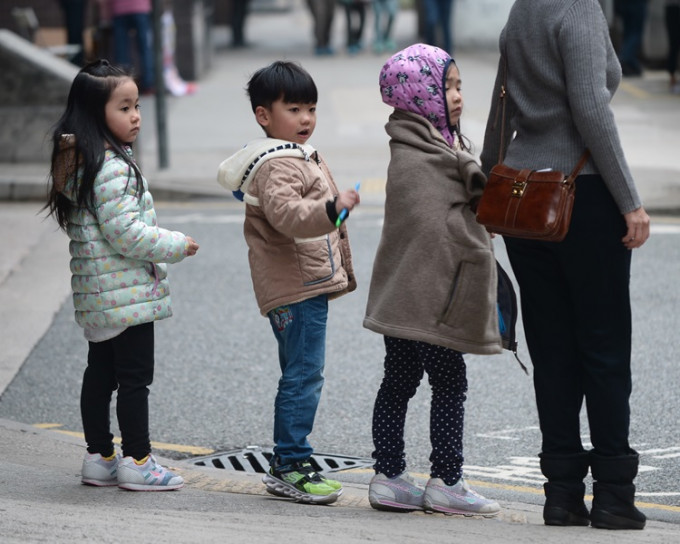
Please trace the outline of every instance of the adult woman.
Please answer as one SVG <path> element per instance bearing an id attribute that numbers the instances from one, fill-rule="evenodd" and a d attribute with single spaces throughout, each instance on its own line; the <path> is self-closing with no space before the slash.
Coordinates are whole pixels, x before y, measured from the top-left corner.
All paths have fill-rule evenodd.
<path id="1" fill-rule="evenodd" d="M 505 237 L 509 258 L 520 288 L 524 328 L 534 368 L 534 385 L 542 438 L 540 466 L 546 477 L 544 519 L 548 525 L 589 525 L 610 529 L 644 528 L 645 516 L 634 507 L 634 481 L 638 467 L 638 454 L 629 446 L 631 321 L 629 290 L 631 249 L 640 247 L 649 237 L 649 218 L 642 206 L 622 150 L 609 102 L 621 78 L 621 68 L 609 38 L 607 23 L 597 0 L 516 0 L 500 38 L 501 56 L 481 159 L 485 173 L 496 163 L 500 145 L 509 167 L 571 171 L 586 147 L 592 156 L 577 180 L 576 199 L 569 234 L 558 244 Z M 501 143 L 500 112 L 496 111 L 505 65 L 507 69 L 507 101 L 504 134 L 515 136 Z M 581 443 L 579 414 L 585 397 L 593 450 L 587 452 Z M 584 504 L 584 480 L 590 466 L 594 480 L 592 512 Z"/>

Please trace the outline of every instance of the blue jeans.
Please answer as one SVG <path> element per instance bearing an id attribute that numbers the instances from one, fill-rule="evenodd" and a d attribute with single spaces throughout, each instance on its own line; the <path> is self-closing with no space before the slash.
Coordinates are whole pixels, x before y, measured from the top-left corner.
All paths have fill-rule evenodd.
<path id="1" fill-rule="evenodd" d="M 141 92 L 147 91 L 154 86 L 154 66 L 152 40 L 151 15 L 142 13 L 128 14 L 113 17 L 113 25 L 115 48 L 114 52 L 116 63 L 130 68 L 133 64 L 130 49 L 129 31 L 134 29 L 136 33 L 135 42 L 140 64 L 140 71 L 139 78 Z"/>
<path id="2" fill-rule="evenodd" d="M 279 361 L 282 375 L 279 382 L 275 405 L 274 430 L 274 456 L 271 463 L 286 464 L 307 460 L 314 452 L 307 439 L 312 430 L 324 380 L 325 345 L 328 299 L 326 295 L 321 295 L 298 303 L 279 307 L 269 312 L 268 316 L 279 347 Z"/>

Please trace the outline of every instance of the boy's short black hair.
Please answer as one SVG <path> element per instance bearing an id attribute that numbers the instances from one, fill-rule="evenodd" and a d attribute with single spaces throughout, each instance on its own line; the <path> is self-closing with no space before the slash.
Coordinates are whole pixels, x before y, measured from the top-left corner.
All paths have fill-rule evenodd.
<path id="1" fill-rule="evenodd" d="M 249 96 L 253 112 L 260 106 L 270 109 L 273 102 L 281 99 L 287 103 L 316 104 L 318 95 L 316 86 L 310 74 L 297 63 L 282 61 L 277 61 L 261 69 L 254 73 L 247 85 L 247 92 Z"/>

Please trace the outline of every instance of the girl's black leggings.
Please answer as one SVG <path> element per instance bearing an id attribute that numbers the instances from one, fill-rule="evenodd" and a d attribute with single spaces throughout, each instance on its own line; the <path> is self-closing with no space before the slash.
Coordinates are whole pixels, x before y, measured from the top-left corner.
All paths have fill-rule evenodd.
<path id="1" fill-rule="evenodd" d="M 148 394 L 154 371 L 154 332 L 153 323 L 147 323 L 128 328 L 118 336 L 103 342 L 89 342 L 88 363 L 84 373 L 81 395 L 81 413 L 88 452 L 101 454 L 106 457 L 113 453 L 113 436 L 110 430 L 110 406 L 113 391 L 117 391 L 116 413 L 121 434 L 123 455 L 140 460 L 150 453 Z"/>
<path id="2" fill-rule="evenodd" d="M 404 425 L 409 401 L 414 395 L 426 371 L 433 394 L 430 410 L 431 472 L 432 478 L 441 478 L 448 485 L 454 485 L 462 475 L 463 453 L 464 403 L 467 391 L 466 368 L 462 354 L 456 350 L 421 342 L 385 336 L 386 355 L 384 365 L 384 377 L 375 402 L 372 427 L 375 450 L 372 455 L 376 460 L 374 468 L 377 472 L 393 478 L 406 470 L 404 434 Z"/>

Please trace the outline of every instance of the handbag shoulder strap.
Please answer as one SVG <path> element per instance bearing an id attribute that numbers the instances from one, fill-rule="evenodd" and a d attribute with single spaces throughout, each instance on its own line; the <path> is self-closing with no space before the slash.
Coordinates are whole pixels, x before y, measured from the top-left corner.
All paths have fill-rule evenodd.
<path id="1" fill-rule="evenodd" d="M 503 160 L 503 156 L 502 151 L 504 146 L 506 115 L 506 97 L 507 75 L 507 55 L 504 55 L 503 75 L 503 79 L 498 99 L 501 106 L 501 130 L 498 154 L 498 159 L 497 163 L 501 164 Z"/>
<path id="2" fill-rule="evenodd" d="M 586 148 L 581 156 L 579 161 L 567 179 L 567 183 L 573 183 L 573 182 L 587 162 L 590 156 L 589 149 Z"/>
<path id="3" fill-rule="evenodd" d="M 504 158 L 502 152 L 504 145 L 506 117 L 507 85 L 508 65 L 507 50 L 507 46 L 504 46 L 503 79 L 498 99 L 501 106 L 501 131 L 498 154 L 498 164 L 502 163 Z M 586 147 L 577 164 L 569 176 L 566 181 L 572 183 L 586 164 L 590 156 L 590 151 Z"/>

